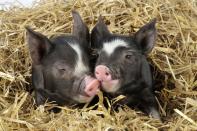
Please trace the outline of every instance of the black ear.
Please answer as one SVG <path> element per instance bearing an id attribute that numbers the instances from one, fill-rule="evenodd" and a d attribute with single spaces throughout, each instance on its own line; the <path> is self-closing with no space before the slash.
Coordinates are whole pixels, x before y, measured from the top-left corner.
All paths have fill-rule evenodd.
<path id="1" fill-rule="evenodd" d="M 88 48 L 90 47 L 89 42 L 90 37 L 89 30 L 85 23 L 83 21 L 78 12 L 74 11 L 72 11 L 72 15 L 74 20 L 72 21 L 74 21 L 73 26 L 73 35 L 76 36 L 79 41 L 80 42 L 82 43 L 84 47 Z"/>
<path id="2" fill-rule="evenodd" d="M 91 39 L 91 44 L 93 48 L 99 48 L 103 45 L 100 45 L 103 43 L 101 43 L 103 39 L 105 39 L 108 35 L 109 37 L 110 33 L 108 29 L 101 16 L 100 16 L 97 23 L 93 29 L 92 28 Z"/>
<path id="3" fill-rule="evenodd" d="M 140 28 L 141 29 L 137 32 L 136 33 L 134 36 L 135 39 L 137 43 L 138 44 L 140 45 L 142 50 L 144 54 L 146 54 L 150 53 L 153 48 L 155 44 L 156 36 L 157 33 L 155 25 L 156 23 L 156 19 L 153 19 L 152 21 Z"/>
<path id="4" fill-rule="evenodd" d="M 29 49 L 33 64 L 35 65 L 39 65 L 44 55 L 46 55 L 50 50 L 52 46 L 48 38 L 45 36 L 39 33 L 32 30 L 31 28 L 27 27 L 26 26 L 27 34 L 27 42 L 29 46 Z"/>

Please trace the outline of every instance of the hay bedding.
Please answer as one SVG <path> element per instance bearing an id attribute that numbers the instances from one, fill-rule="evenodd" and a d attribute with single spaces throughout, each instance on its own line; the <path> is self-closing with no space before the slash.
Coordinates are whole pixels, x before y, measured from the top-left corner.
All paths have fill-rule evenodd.
<path id="1" fill-rule="evenodd" d="M 52 1 L 42 1 L 38 4 L 30 9 L 13 8 L 8 11 L 0 11 L 0 130 L 84 130 L 107 130 L 109 129 L 122 130 L 197 130 L 197 38 L 197 1 L 193 0 L 126 0 L 78 0 L 74 1 L 70 0 L 66 1 L 56 0 Z M 25 31 L 24 26 L 28 25 L 50 37 L 52 35 L 71 32 L 72 24 L 71 9 L 76 9 L 81 15 L 91 30 L 96 22 L 99 14 L 102 14 L 111 31 L 115 33 L 127 34 L 131 34 L 152 18 L 156 17 L 158 21 L 157 23 L 158 32 L 157 43 L 155 48 L 149 56 L 149 59 L 154 68 L 154 76 L 156 80 L 156 89 L 161 90 L 156 92 L 161 114 L 164 119 L 164 124 L 158 121 L 147 117 L 139 111 L 135 111 L 128 108 L 120 108 L 118 112 L 113 112 L 109 114 L 111 108 L 107 109 L 102 105 L 102 95 L 100 95 L 99 109 L 95 110 L 91 110 L 91 108 L 75 109 L 70 109 L 62 106 L 63 110 L 57 114 L 47 112 L 46 108 L 50 107 L 50 103 L 35 109 L 34 101 L 31 96 L 26 90 L 30 85 L 31 62 L 27 47 L 25 40 Z M 103 117 L 97 114 L 103 114 Z"/>

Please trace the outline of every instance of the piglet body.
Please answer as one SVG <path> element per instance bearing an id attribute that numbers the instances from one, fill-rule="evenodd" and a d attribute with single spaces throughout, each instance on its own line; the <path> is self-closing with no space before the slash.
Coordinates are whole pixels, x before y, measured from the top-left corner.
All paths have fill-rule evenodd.
<path id="1" fill-rule="evenodd" d="M 144 111 L 148 114 L 156 118 L 160 119 L 160 117 L 157 107 L 156 101 L 153 92 L 152 76 L 148 62 L 145 56 L 151 51 L 154 46 L 156 37 L 156 30 L 155 26 L 156 20 L 153 20 L 149 23 L 145 25 L 136 33 L 132 36 L 126 36 L 114 34 L 110 33 L 106 26 L 101 17 L 100 17 L 98 22 L 92 31 L 91 35 L 91 39 L 92 47 L 98 52 L 98 57 L 96 61 L 95 68 L 94 72 L 96 77 L 100 82 L 102 87 L 102 90 L 114 97 L 122 94 L 127 97 L 121 101 L 121 104 L 133 105 L 137 105 Z"/>

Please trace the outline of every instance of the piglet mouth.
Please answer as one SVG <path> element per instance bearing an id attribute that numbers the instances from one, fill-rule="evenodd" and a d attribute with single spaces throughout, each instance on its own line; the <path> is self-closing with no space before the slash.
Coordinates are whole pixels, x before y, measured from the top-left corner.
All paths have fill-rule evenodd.
<path id="1" fill-rule="evenodd" d="M 99 81 L 103 84 L 117 84 L 119 81 L 119 79 L 114 79 L 114 80 L 102 81 L 104 80 Z"/>
<path id="2" fill-rule="evenodd" d="M 113 79 L 115 80 L 101 81 L 100 80 L 101 86 L 103 91 L 110 93 L 113 93 L 117 91 L 120 87 L 120 80 L 118 79 Z"/>
<path id="3" fill-rule="evenodd" d="M 120 86 L 120 82 L 117 78 L 116 80 L 112 80 L 105 82 L 105 81 L 101 83 L 102 87 L 102 89 L 106 92 L 110 93 L 114 93 L 119 90 Z"/>
<path id="4" fill-rule="evenodd" d="M 102 81 L 100 81 L 101 85 L 104 87 L 109 87 L 107 88 L 113 87 L 113 86 L 118 84 L 119 82 L 119 80 L 117 79 L 113 79 L 115 80 Z"/>

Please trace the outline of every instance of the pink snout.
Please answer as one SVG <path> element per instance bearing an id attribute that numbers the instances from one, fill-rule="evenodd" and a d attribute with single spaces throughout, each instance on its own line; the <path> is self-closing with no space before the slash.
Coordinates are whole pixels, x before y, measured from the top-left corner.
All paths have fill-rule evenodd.
<path id="1" fill-rule="evenodd" d="M 85 85 L 85 90 L 84 90 L 87 95 L 91 97 L 92 96 L 94 96 L 98 93 L 100 84 L 98 80 L 90 76 L 86 76 L 85 79 L 85 83 L 86 87 Z"/>
<path id="2" fill-rule="evenodd" d="M 101 65 L 97 65 L 99 66 L 96 66 L 95 70 L 95 74 L 96 78 L 100 81 L 108 81 L 112 80 L 112 79 L 109 68 L 107 66 Z"/>

